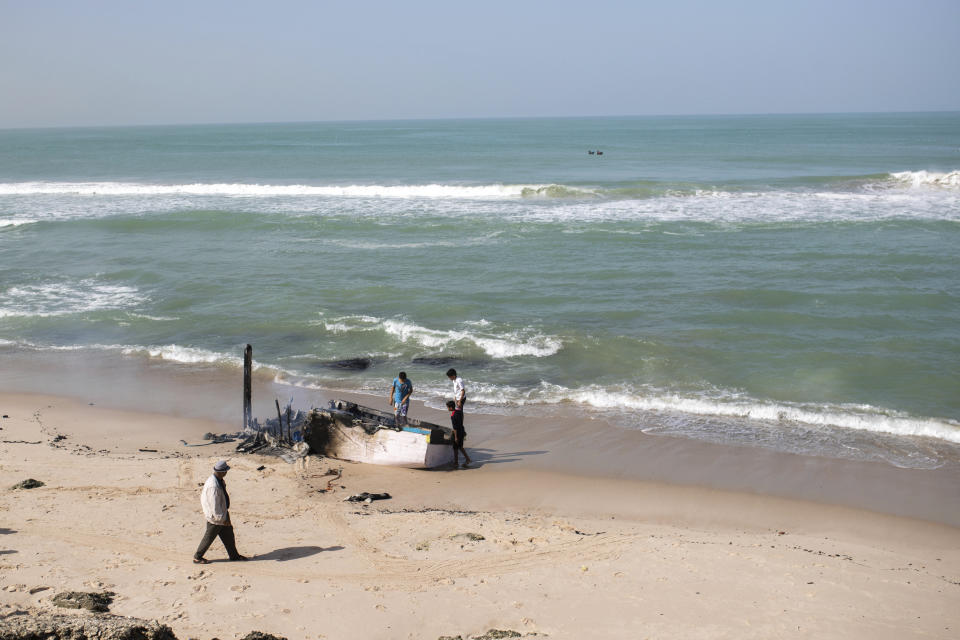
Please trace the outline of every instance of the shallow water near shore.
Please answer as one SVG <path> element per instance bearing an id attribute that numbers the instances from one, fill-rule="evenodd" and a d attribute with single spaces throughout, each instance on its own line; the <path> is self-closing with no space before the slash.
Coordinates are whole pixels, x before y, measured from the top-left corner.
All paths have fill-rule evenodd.
<path id="1" fill-rule="evenodd" d="M 289 386 L 382 394 L 400 368 L 410 373 L 420 399 L 437 408 L 449 390 L 443 372 L 452 365 L 468 378 L 472 411 L 486 414 L 599 416 L 624 428 L 802 454 L 884 462 L 902 467 L 935 468 L 959 459 L 960 266 L 960 114 L 877 114 L 861 115 L 443 121 L 0 131 L 0 348 L 6 357 L 76 352 L 238 373 L 244 343 L 253 343 L 259 372 Z"/>

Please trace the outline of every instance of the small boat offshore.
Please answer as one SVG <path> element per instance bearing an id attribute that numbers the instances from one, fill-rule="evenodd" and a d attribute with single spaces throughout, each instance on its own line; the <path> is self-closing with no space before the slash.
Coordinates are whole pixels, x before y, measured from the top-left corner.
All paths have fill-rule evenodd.
<path id="1" fill-rule="evenodd" d="M 433 468 L 453 463 L 453 432 L 450 428 L 410 418 L 402 425 L 396 425 L 393 414 L 341 400 L 331 402 L 330 408 L 311 410 L 302 428 L 303 439 L 310 447 L 311 452 L 337 459 L 383 465 L 411 468 Z"/>

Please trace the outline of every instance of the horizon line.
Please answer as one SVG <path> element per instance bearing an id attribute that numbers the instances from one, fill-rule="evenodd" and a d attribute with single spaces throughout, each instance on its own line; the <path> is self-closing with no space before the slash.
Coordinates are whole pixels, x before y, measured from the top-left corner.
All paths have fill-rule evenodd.
<path id="1" fill-rule="evenodd" d="M 639 118 L 689 118 L 734 117 L 803 116 L 937 114 L 960 113 L 960 109 L 931 110 L 823 111 L 719 113 L 688 113 L 628 114 L 545 116 L 461 116 L 439 117 L 379 118 L 256 121 L 250 120 L 222 121 L 171 122 L 149 123 L 54 125 L 0 127 L 0 131 L 132 128 L 150 128 L 208 126 L 235 126 L 313 124 L 415 122 L 487 121 L 496 120 L 551 120 Z"/>

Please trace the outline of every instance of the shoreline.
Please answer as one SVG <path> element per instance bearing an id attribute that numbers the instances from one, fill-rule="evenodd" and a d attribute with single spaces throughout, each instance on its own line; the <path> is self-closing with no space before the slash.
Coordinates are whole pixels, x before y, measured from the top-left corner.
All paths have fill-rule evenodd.
<path id="1" fill-rule="evenodd" d="M 600 417 L 585 421 L 580 415 L 556 412 L 545 419 L 523 415 L 474 414 L 468 406 L 466 418 L 468 451 L 485 467 L 498 470 L 529 470 L 577 477 L 632 481 L 739 492 L 836 505 L 960 526 L 960 462 L 949 462 L 936 469 L 900 468 L 887 463 L 801 455 L 775 451 L 767 448 L 721 444 L 666 435 L 650 435 L 634 429 L 624 429 Z M 0 371 L 0 396 L 10 393 L 54 394 L 98 407 L 222 423 L 221 433 L 239 431 L 242 413 L 242 373 L 213 365 L 186 366 L 165 361 L 53 353 L 15 353 L 5 373 Z M 275 398 L 283 405 L 291 399 L 296 410 L 323 405 L 338 397 L 385 410 L 387 390 L 380 396 L 292 386 L 255 372 L 253 378 L 253 416 L 263 419 L 275 415 Z M 448 425 L 448 414 L 413 399 L 410 416 Z"/>

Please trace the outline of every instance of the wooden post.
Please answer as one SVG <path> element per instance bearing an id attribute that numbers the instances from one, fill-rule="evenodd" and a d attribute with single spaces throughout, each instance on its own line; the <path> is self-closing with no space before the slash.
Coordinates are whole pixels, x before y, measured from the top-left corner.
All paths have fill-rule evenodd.
<path id="1" fill-rule="evenodd" d="M 245 348 L 244 359 L 244 366 L 243 413 L 243 427 L 245 431 L 248 428 L 252 420 L 252 346 L 248 343 Z"/>
<path id="2" fill-rule="evenodd" d="M 280 408 L 278 399 L 275 399 L 278 416 L 278 442 L 282 442 L 283 438 L 283 425 L 282 416 Z"/>
<path id="3" fill-rule="evenodd" d="M 292 437 L 292 416 L 291 418 L 292 409 L 290 405 L 288 405 L 287 410 L 287 434 L 288 442 L 291 443 L 293 442 Z"/>

